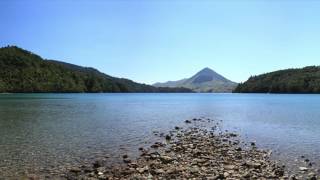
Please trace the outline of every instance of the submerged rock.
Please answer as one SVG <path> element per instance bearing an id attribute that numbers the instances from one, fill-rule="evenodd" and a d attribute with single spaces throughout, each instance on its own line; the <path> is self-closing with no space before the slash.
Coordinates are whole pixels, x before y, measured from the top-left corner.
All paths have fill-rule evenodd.
<path id="1" fill-rule="evenodd" d="M 166 135 L 165 138 L 167 140 L 171 140 L 171 136 L 170 135 Z"/>
<path id="2" fill-rule="evenodd" d="M 123 159 L 123 162 L 126 163 L 130 163 L 133 162 L 129 159 Z"/>
<path id="3" fill-rule="evenodd" d="M 94 162 L 93 165 L 94 168 L 98 168 L 103 166 L 103 163 L 99 160 L 98 160 Z"/>
<path id="4" fill-rule="evenodd" d="M 185 123 L 190 124 L 192 122 L 189 120 L 185 120 Z"/>

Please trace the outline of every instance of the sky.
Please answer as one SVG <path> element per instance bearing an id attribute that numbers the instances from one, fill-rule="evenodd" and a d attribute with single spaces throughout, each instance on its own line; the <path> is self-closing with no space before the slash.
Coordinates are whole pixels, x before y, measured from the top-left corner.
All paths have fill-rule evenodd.
<path id="1" fill-rule="evenodd" d="M 189 77 L 205 67 L 209 67 L 231 80 L 237 82 L 243 82 L 251 76 L 281 69 L 301 67 L 320 64 L 320 1 L 302 0 L 277 0 L 260 1 L 223 0 L 219 1 L 209 0 L 121 0 L 114 1 L 102 0 L 80 0 L 76 1 L 68 0 L 0 0 L 0 46 L 15 45 L 33 52 L 47 59 L 53 59 L 67 62 L 83 66 L 93 67 L 109 75 L 128 78 L 138 82 L 150 84 Z"/>

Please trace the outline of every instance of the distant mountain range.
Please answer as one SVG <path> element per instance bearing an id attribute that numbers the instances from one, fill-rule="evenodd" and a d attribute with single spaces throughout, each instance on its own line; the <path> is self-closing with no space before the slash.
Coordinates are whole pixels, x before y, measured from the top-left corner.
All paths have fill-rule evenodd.
<path id="1" fill-rule="evenodd" d="M 113 77 L 100 72 L 93 68 L 83 67 L 59 61 L 42 59 L 41 57 L 33 53 L 15 46 L 8 46 L 0 49 L 0 92 L 12 92 L 16 93 L 25 92 L 99 92 L 193 92 L 189 89 L 185 88 L 170 88 L 154 87 L 149 85 L 137 83 L 127 79 Z"/>
<path id="2" fill-rule="evenodd" d="M 170 81 L 163 83 L 157 83 L 153 84 L 154 86 L 159 87 L 182 87 L 192 89 L 193 91 L 200 92 L 232 92 L 235 88 L 237 85 L 237 83 L 231 81 L 209 68 L 204 68 L 204 69 L 194 75 L 194 76 L 180 80 L 176 81 Z"/>
<path id="3" fill-rule="evenodd" d="M 304 68 L 298 69 L 289 69 L 272 72 L 256 76 L 252 76 L 245 82 L 238 85 L 234 92 L 241 93 L 320 93 L 320 66 L 309 66 Z"/>

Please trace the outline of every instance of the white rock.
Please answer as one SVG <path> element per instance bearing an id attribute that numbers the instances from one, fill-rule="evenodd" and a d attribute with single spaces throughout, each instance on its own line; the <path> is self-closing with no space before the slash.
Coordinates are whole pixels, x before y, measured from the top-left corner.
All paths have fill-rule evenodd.
<path id="1" fill-rule="evenodd" d="M 299 167 L 299 170 L 302 171 L 308 171 L 308 168 L 304 167 Z"/>

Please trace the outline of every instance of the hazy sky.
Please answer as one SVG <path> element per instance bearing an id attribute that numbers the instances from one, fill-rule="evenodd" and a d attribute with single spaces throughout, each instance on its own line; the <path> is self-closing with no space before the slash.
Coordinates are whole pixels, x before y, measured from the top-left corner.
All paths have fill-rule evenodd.
<path id="1" fill-rule="evenodd" d="M 0 46 L 15 45 L 34 52 L 45 58 L 59 60 L 80 65 L 94 67 L 109 75 L 129 78 L 138 82 L 151 83 L 159 81 L 175 80 L 190 76 L 205 67 L 210 67 L 219 73 L 236 82 L 245 81 L 249 76 L 280 69 L 320 64 L 320 1 L 291 0 L 285 1 L 256 1 L 252 0 L 244 1 L 222 1 L 187 0 L 183 1 L 165 0 L 133 1 L 135 0 L 99 1 L 43 0 L 39 1 L 29 0 L 0 0 Z"/>

